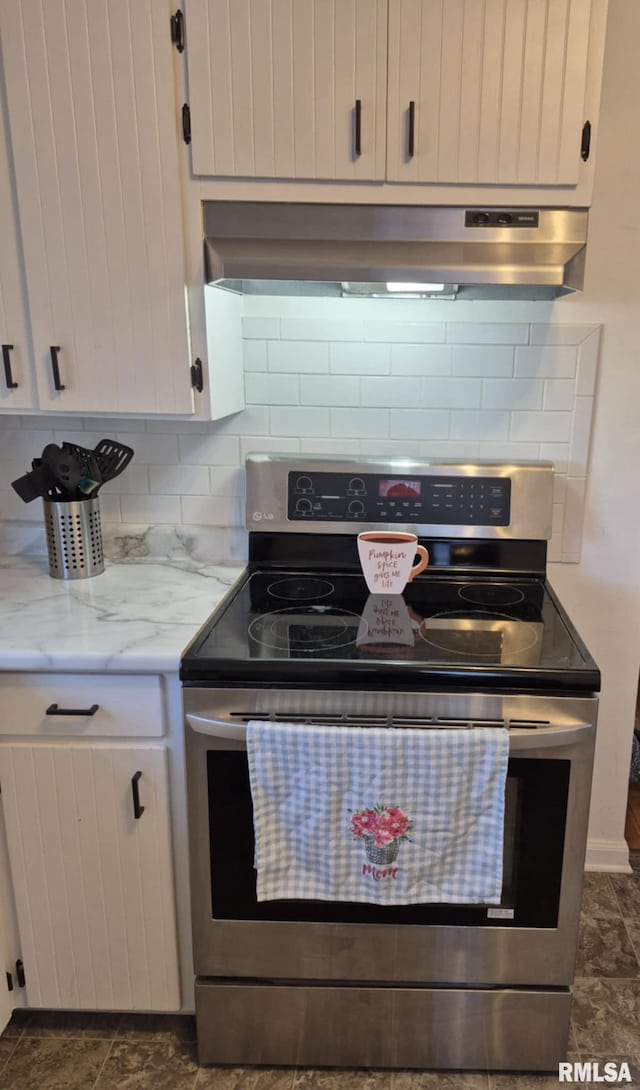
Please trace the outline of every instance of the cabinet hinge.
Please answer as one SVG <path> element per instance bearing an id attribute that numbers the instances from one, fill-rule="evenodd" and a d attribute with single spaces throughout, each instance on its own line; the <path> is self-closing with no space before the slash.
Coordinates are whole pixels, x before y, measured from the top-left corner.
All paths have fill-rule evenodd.
<path id="1" fill-rule="evenodd" d="M 26 980 L 23 963 L 22 959 L 18 959 L 15 964 L 16 976 L 17 982 L 19 987 L 21 988 L 25 987 Z"/>
<path id="2" fill-rule="evenodd" d="M 14 991 L 13 978 L 11 972 L 7 971 L 6 974 L 7 988 L 9 992 Z"/>
<path id="3" fill-rule="evenodd" d="M 203 370 L 201 358 L 197 358 L 190 367 L 191 381 L 192 386 L 200 393 L 203 391 Z"/>
<path id="4" fill-rule="evenodd" d="M 183 12 L 178 8 L 173 16 L 170 17 L 171 40 L 175 45 L 178 52 L 182 53 L 185 47 L 184 32 L 184 19 Z"/>
<path id="5" fill-rule="evenodd" d="M 591 123 L 587 120 L 584 125 L 582 130 L 581 147 L 581 157 L 583 161 L 587 161 L 590 153 L 591 133 Z"/>
<path id="6" fill-rule="evenodd" d="M 191 128 L 190 107 L 186 102 L 182 108 L 182 125 L 184 142 L 188 145 L 191 141 Z"/>

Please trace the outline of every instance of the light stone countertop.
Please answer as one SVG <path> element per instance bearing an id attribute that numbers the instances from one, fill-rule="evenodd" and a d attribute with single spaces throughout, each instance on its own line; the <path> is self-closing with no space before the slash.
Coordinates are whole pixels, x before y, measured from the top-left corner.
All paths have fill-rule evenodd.
<path id="1" fill-rule="evenodd" d="M 178 670 L 181 653 L 242 571 L 244 567 L 206 564 L 189 559 L 137 559 L 105 560 L 105 572 L 87 579 L 68 581 L 51 578 L 46 556 L 7 556 L 0 558 L 0 670 L 85 671 L 174 673 Z"/>

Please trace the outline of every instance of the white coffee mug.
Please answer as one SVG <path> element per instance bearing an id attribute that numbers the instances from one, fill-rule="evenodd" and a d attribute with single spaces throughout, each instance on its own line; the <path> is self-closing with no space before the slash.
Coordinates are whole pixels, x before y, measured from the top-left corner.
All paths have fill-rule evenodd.
<path id="1" fill-rule="evenodd" d="M 373 594 L 401 594 L 408 582 L 425 569 L 429 561 L 428 551 L 418 543 L 417 535 L 410 533 L 384 530 L 363 532 L 358 535 L 358 550 L 360 562 L 368 589 Z M 414 565 L 416 554 L 420 554 L 420 560 Z"/>

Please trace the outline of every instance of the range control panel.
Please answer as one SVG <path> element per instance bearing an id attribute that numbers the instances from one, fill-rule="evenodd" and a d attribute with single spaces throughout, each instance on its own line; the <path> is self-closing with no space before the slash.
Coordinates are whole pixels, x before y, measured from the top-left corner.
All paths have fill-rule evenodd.
<path id="1" fill-rule="evenodd" d="M 358 476 L 339 472 L 289 472 L 288 477 L 288 519 L 297 522 L 387 522 L 466 526 L 508 526 L 510 522 L 511 494 L 511 480 L 506 477 L 438 475 L 404 477 L 364 473 Z"/>

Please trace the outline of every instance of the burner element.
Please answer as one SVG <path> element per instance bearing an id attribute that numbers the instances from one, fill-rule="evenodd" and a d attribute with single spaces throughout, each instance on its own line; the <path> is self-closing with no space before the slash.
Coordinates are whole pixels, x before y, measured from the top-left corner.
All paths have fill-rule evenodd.
<path id="1" fill-rule="evenodd" d="M 295 656 L 302 654 L 326 654 L 355 642 L 359 616 L 349 611 L 336 608 L 325 612 L 321 607 L 301 606 L 293 616 L 289 608 L 260 615 L 249 624 L 249 637 L 263 646 Z"/>
<path id="2" fill-rule="evenodd" d="M 506 584 L 482 583 L 466 584 L 458 589 L 458 596 L 465 600 L 476 604 L 492 606 L 504 606 L 516 604 L 524 600 L 525 595 L 523 591 L 517 587 Z"/>
<path id="3" fill-rule="evenodd" d="M 270 584 L 267 589 L 267 593 L 273 598 L 291 601 L 310 601 L 316 599 L 320 599 L 330 596 L 334 591 L 334 585 L 330 581 L 310 576 L 300 575 L 280 579 Z"/>
<path id="4" fill-rule="evenodd" d="M 419 634 L 424 641 L 448 653 L 474 659 L 488 659 L 505 662 L 533 647 L 539 640 L 538 626 L 526 622 L 515 620 L 511 616 L 488 610 L 452 610 L 438 613 L 424 619 L 419 628 Z"/>

